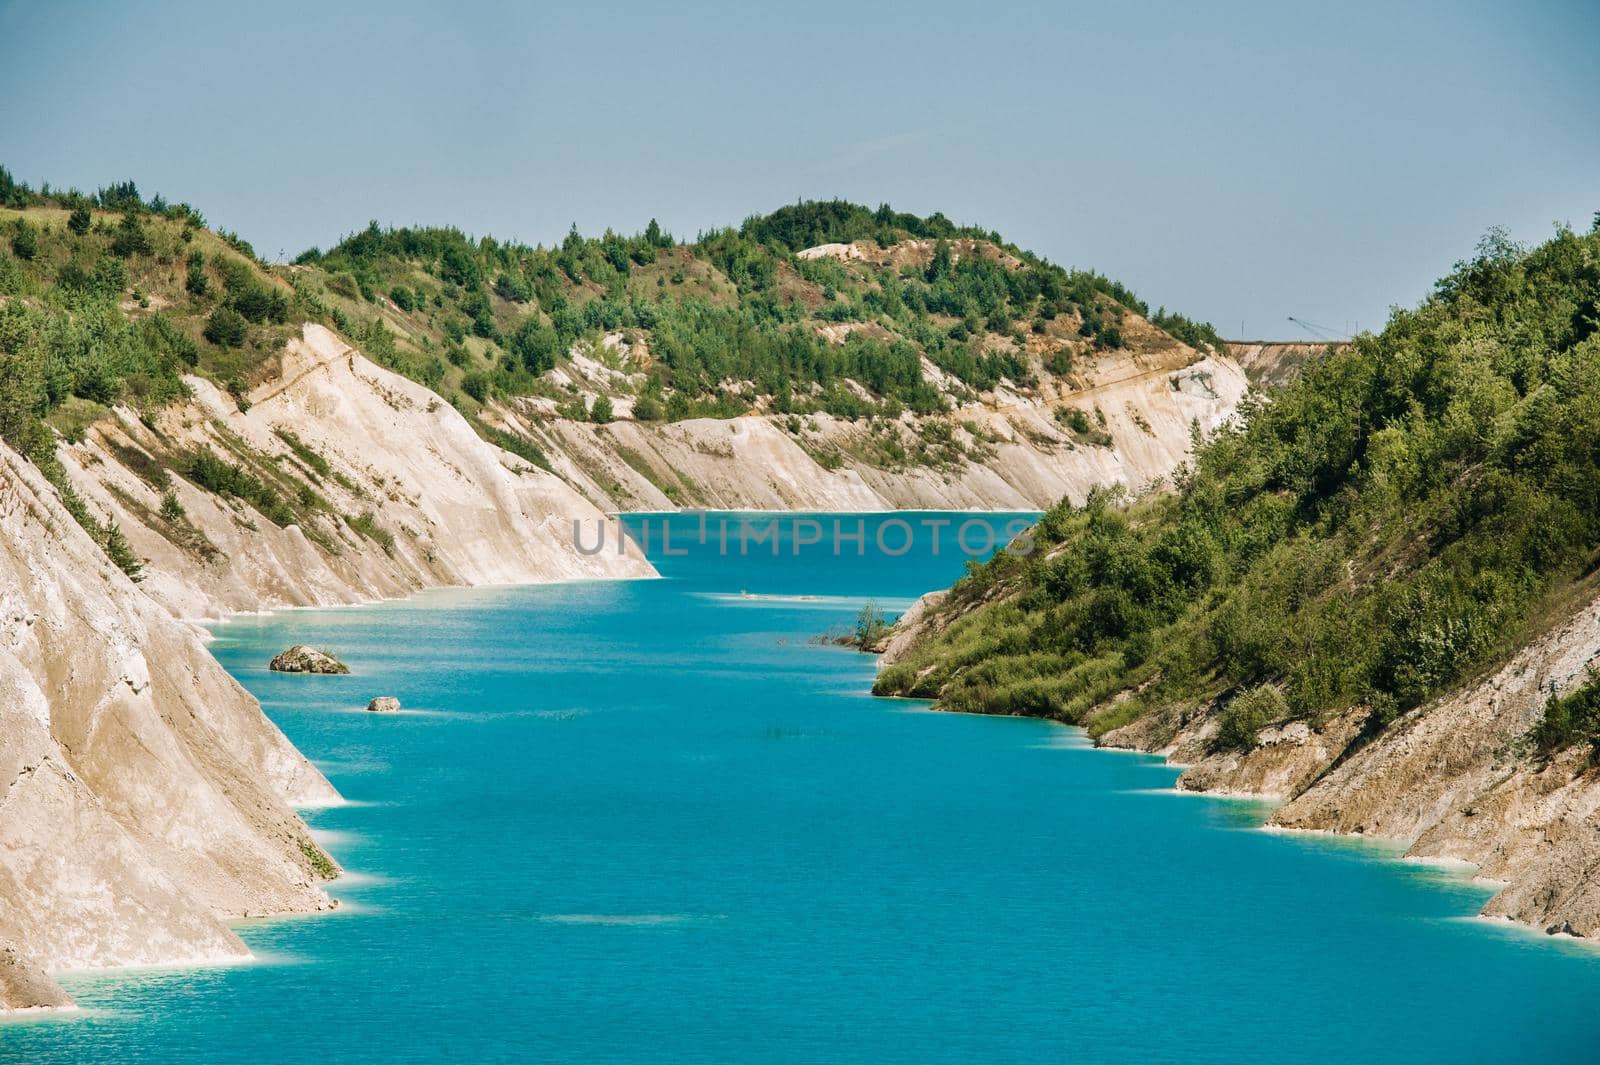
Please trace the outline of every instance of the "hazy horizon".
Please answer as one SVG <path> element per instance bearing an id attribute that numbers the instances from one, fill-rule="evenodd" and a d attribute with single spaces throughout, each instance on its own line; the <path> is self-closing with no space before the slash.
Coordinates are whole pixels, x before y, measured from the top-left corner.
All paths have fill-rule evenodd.
<path id="1" fill-rule="evenodd" d="M 1589 50 L 1600 31 L 1596 5 L 1567 2 L 1506 11 L 1491 5 L 1359 5 L 1291 14 L 1265 3 L 1237 3 L 1202 12 L 1177 4 L 1109 6 L 812 6 L 803 14 L 716 4 L 689 9 L 459 6 L 446 15 L 411 2 L 331 11 L 291 3 L 269 20 L 182 2 L 66 16 L 63 6 L 0 2 L 0 162 L 28 183 L 89 189 L 121 179 L 193 205 L 273 259 L 330 244 L 374 219 L 385 225 L 436 224 L 549 246 L 575 222 L 584 233 L 640 231 L 652 216 L 681 239 L 799 200 L 838 197 L 980 225 L 1063 265 L 1095 269 L 1130 285 L 1147 301 L 1212 321 L 1225 336 L 1303 339 L 1288 314 L 1339 332 L 1380 326 L 1390 305 L 1411 305 L 1492 226 L 1535 241 L 1563 222 L 1587 230 L 1600 200 L 1600 69 Z"/>

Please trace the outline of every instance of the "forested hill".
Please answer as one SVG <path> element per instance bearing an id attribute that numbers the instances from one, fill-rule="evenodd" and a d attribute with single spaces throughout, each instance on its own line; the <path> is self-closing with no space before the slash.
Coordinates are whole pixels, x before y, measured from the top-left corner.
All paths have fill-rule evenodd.
<path id="1" fill-rule="evenodd" d="M 647 356 L 649 375 L 635 410 L 643 419 L 738 414 L 762 397 L 772 397 L 780 411 L 824 410 L 845 417 L 907 409 L 927 414 L 949 403 L 923 371 L 923 357 L 968 389 L 985 392 L 1004 380 L 1027 387 L 1040 371 L 1068 373 L 1074 359 L 1130 344 L 1218 344 L 1212 329 L 1161 312 L 1153 327 L 1129 322 L 1149 309 L 1123 286 L 1093 273 L 1064 271 L 985 232 L 948 222 L 837 202 L 796 204 L 680 245 L 653 222 L 641 235 L 586 238 L 574 231 L 556 248 L 468 239 L 456 229 L 381 229 L 374 225 L 323 253 L 313 250 L 297 258 L 335 296 L 360 302 L 340 308 L 346 316 L 396 309 L 397 359 L 432 386 L 463 390 L 472 398 L 540 392 L 539 377 L 575 346 L 600 353 L 599 338 L 618 335 Z"/>
<path id="2" fill-rule="evenodd" d="M 73 312 L 104 294 L 162 312 L 159 330 L 183 335 L 153 344 L 157 363 L 175 343 L 185 368 L 245 387 L 282 336 L 274 327 L 308 320 L 328 323 L 379 361 L 439 391 L 470 413 L 493 396 L 562 395 L 540 376 L 576 350 L 611 360 L 619 339 L 649 371 L 634 411 L 641 420 L 731 415 L 767 401 L 796 411 L 823 410 L 843 416 L 940 409 L 952 399 L 929 382 L 924 356 L 959 388 L 987 391 L 1003 380 L 1022 387 L 1106 349 L 1218 344 L 1211 328 L 1165 312 L 1155 315 L 1126 288 L 1094 273 L 1065 271 L 984 231 L 949 222 L 839 202 L 800 203 L 681 244 L 654 224 L 635 236 L 570 234 L 555 248 L 468 237 L 453 228 L 365 228 L 325 252 L 309 250 L 288 267 L 269 267 L 234 233 L 208 232 L 199 211 L 141 195 L 131 181 L 88 194 L 30 189 L 0 171 L 0 290 Z M 57 383 L 51 402 L 71 393 L 103 403 L 122 389 L 147 399 L 151 385 L 113 365 L 84 370 L 94 381 Z"/>
<path id="3" fill-rule="evenodd" d="M 1369 735 L 1490 666 L 1594 596 L 1600 550 L 1600 235 L 1563 231 L 1531 251 L 1493 235 L 1417 309 L 1396 312 L 1386 328 L 1308 366 L 1299 380 L 1266 402 L 1246 403 L 1244 417 L 1202 447 L 1174 494 L 1129 502 L 1107 493 L 1050 510 L 1037 531 L 1039 549 L 1026 558 L 1001 555 L 956 584 L 929 636 L 879 676 L 878 692 L 933 697 L 954 709 L 1046 715 L 1086 724 L 1097 735 L 1152 714 L 1170 737 L 1190 708 L 1212 706 L 1221 717 L 1213 749 L 1249 751 L 1268 727 L 1303 721 L 1313 727 L 1356 713 Z M 1526 743 L 1543 752 L 1600 739 L 1600 682 L 1593 679 L 1566 699 L 1553 700 Z"/>

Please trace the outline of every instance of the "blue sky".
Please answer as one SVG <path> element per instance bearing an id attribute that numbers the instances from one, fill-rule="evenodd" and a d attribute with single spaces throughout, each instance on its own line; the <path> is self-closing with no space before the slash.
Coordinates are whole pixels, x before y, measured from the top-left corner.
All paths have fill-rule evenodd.
<path id="1" fill-rule="evenodd" d="M 1336 329 L 1379 327 L 1390 305 L 1413 303 L 1494 224 L 1536 241 L 1561 220 L 1586 229 L 1600 204 L 1600 2 L 1461 3 L 987 3 L 425 4 L 396 0 L 381 4 L 49 3 L 0 3 L 0 160 L 23 180 L 89 188 L 122 178 L 200 207 L 213 224 L 239 231 L 269 258 L 332 242 L 369 221 L 451 223 L 470 231 L 549 244 L 568 229 L 637 231 L 652 217 L 682 237 L 802 198 L 841 196 L 984 225 L 1065 265 L 1092 267 L 1128 283 L 1149 301 L 1212 320 L 1225 335 L 1295 337 L 1290 314 Z"/>

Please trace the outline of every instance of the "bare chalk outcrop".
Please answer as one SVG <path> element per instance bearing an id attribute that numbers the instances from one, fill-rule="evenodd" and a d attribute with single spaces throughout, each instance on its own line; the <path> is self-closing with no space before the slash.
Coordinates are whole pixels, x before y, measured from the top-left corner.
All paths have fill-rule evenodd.
<path id="1" fill-rule="evenodd" d="M 338 802 L 338 795 L 205 649 L 203 632 L 184 620 L 290 605 L 340 604 L 403 595 L 425 587 L 653 575 L 637 552 L 583 555 L 576 550 L 571 523 L 604 521 L 600 511 L 559 479 L 481 440 L 460 414 L 427 389 L 374 365 L 322 327 L 310 326 L 282 353 L 278 374 L 252 392 L 249 408 L 197 378 L 192 399 L 145 420 L 124 409 L 58 451 L 73 485 L 99 519 L 116 521 L 145 567 L 137 584 L 109 562 L 32 464 L 0 445 L 0 1008 L 57 1007 L 71 1002 L 47 976 L 53 970 L 146 964 L 211 963 L 249 957 L 227 922 L 243 917 L 317 911 L 334 905 L 320 884 L 336 867 L 316 844 L 293 808 Z M 298 482 L 315 502 L 300 509 L 310 524 L 288 523 L 265 502 L 209 492 L 184 476 L 186 460 L 202 450 L 239 467 L 286 498 Z"/>
<path id="2" fill-rule="evenodd" d="M 637 552 L 582 554 L 575 548 L 574 521 L 591 529 L 607 516 L 562 479 L 482 440 L 456 409 L 425 387 L 376 365 L 322 326 L 308 324 L 281 354 L 277 374 L 250 392 L 248 410 L 204 379 L 189 379 L 195 397 L 146 421 L 127 409 L 90 428 L 83 442 L 60 449 L 75 487 L 98 510 L 115 519 L 146 566 L 143 589 L 181 617 L 202 618 L 286 606 L 336 605 L 400 597 L 428 587 L 533 583 L 575 579 L 653 576 L 654 570 Z M 280 525 L 250 502 L 209 492 L 184 475 L 184 463 L 201 450 L 247 470 L 285 497 L 307 490 L 318 500 L 301 523 Z M 170 521 L 161 511 L 170 490 L 183 517 Z"/>
<path id="3" fill-rule="evenodd" d="M 923 375 L 948 395 L 951 411 L 920 417 L 907 412 L 895 420 L 848 420 L 821 413 L 793 417 L 767 411 L 732 419 L 690 419 L 666 424 L 624 420 L 602 425 L 551 417 L 550 400 L 526 399 L 505 420 L 536 440 L 562 477 L 609 510 L 667 510 L 682 506 L 736 509 L 851 511 L 902 509 L 1042 510 L 1065 497 L 1080 502 L 1094 487 L 1120 483 L 1136 490 L 1163 480 L 1190 455 L 1195 430 L 1210 432 L 1232 417 L 1250 384 L 1231 356 L 1197 351 L 1169 341 L 1146 352 L 1108 351 L 1066 377 L 1037 366 L 1037 385 L 1023 390 L 1003 384 L 991 393 L 973 394 L 928 362 Z M 565 369 L 575 387 L 609 387 L 609 381 L 584 380 L 576 365 Z M 1074 429 L 1070 415 L 1076 410 L 1089 430 Z"/>
<path id="4" fill-rule="evenodd" d="M 338 801 L 336 791 L 293 747 L 206 650 L 200 632 L 175 618 L 108 561 L 33 466 L 0 444 L 0 942 L 8 946 L 4 994 L 8 1005 L 61 1005 L 66 997 L 38 977 L 54 969 L 161 963 L 214 962 L 249 956 L 226 922 L 243 916 L 313 911 L 331 906 L 317 869 L 330 865 L 291 808 Z"/>

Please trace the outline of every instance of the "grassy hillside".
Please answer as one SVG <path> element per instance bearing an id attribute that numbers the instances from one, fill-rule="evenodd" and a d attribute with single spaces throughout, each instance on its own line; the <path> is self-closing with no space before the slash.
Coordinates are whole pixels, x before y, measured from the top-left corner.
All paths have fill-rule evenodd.
<path id="1" fill-rule="evenodd" d="M 643 234 L 586 239 L 574 231 L 555 249 L 470 239 L 454 229 L 381 229 L 373 225 L 324 253 L 312 249 L 296 260 L 349 324 L 373 314 L 395 334 L 393 358 L 429 384 L 482 401 L 491 395 L 551 394 L 540 377 L 574 347 L 603 361 L 612 357 L 599 341 L 609 334 L 640 345 L 648 375 L 636 413 L 644 419 L 734 415 L 768 400 L 781 412 L 824 410 L 847 418 L 908 409 L 927 414 L 947 404 L 922 371 L 923 356 L 971 390 L 991 390 L 1002 378 L 1026 384 L 1039 364 L 1064 372 L 1076 357 L 1130 343 L 1172 343 L 1159 328 L 1136 339 L 1123 327 L 1128 315 L 1149 312 L 1127 289 L 1095 274 L 1065 272 L 987 234 L 930 219 L 832 202 L 799 204 L 680 245 L 652 223 Z M 1216 342 L 1210 328 L 1162 314 L 1167 331 L 1195 343 Z M 857 242 L 840 256 L 798 256 L 816 245 Z"/>
<path id="2" fill-rule="evenodd" d="M 1308 366 L 1300 379 L 1201 448 L 1172 495 L 1131 500 L 1100 493 L 1081 508 L 1062 503 L 1037 528 L 1038 550 L 1026 558 L 1002 555 L 968 573 L 941 609 L 950 625 L 879 676 L 877 692 L 934 697 L 955 709 L 1045 715 L 1087 724 L 1096 734 L 1166 707 L 1218 701 L 1223 745 L 1249 746 L 1261 725 L 1367 707 L 1374 730 L 1499 658 L 1600 579 L 1600 233 L 1563 232 L 1531 251 L 1492 235 L 1415 310 L 1396 311 L 1386 329 Z M 1591 692 L 1554 705 L 1536 742 L 1550 748 L 1600 734 L 1600 703 Z"/>
<path id="3" fill-rule="evenodd" d="M 1064 271 L 987 233 L 948 222 L 838 202 L 801 203 L 680 244 L 652 223 L 642 235 L 586 238 L 574 231 L 554 249 L 468 238 L 455 229 L 366 229 L 281 267 L 265 264 L 237 235 L 211 229 L 193 207 L 142 196 L 132 181 L 86 193 L 30 189 L 0 168 L 0 419 L 0 435 L 52 476 L 80 520 L 131 573 L 138 568 L 114 527 L 100 525 L 73 496 L 53 457 L 58 438 L 75 439 L 115 403 L 149 412 L 186 395 L 185 374 L 208 378 L 240 398 L 274 370 L 276 354 L 305 320 L 328 324 L 375 360 L 442 393 L 492 441 L 542 464 L 537 447 L 482 411 L 498 400 L 545 396 L 547 416 L 606 421 L 614 417 L 611 395 L 588 396 L 552 371 L 577 356 L 622 371 L 610 379 L 638 421 L 732 416 L 754 409 L 797 414 L 822 411 L 848 419 L 940 411 L 1003 382 L 1026 390 L 1042 375 L 1064 376 L 1105 349 L 1145 352 L 1220 344 L 1209 327 L 1149 309 L 1123 286 L 1092 273 Z M 831 254 L 799 254 L 819 244 L 838 244 Z M 938 386 L 931 381 L 924 360 L 938 368 Z"/>
<path id="4" fill-rule="evenodd" d="M 1123 286 L 1093 273 L 1064 271 L 989 234 L 949 223 L 839 202 L 799 204 L 680 245 L 654 225 L 635 237 L 570 235 L 555 249 L 470 239 L 455 229 L 365 229 L 325 253 L 312 248 L 287 267 L 268 267 L 234 234 L 210 232 L 192 207 L 143 200 L 131 182 L 88 195 L 30 190 L 0 173 L 0 292 L 20 307 L 13 328 L 40 335 L 97 322 L 130 326 L 114 354 L 48 352 L 46 405 L 53 410 L 67 398 L 159 404 L 181 391 L 177 375 L 192 370 L 242 392 L 299 321 L 329 324 L 376 359 L 473 409 L 496 396 L 561 395 L 543 375 L 575 351 L 612 361 L 607 335 L 628 341 L 648 374 L 635 415 L 644 419 L 735 415 L 756 405 L 801 413 L 822 409 L 843 417 L 942 410 L 949 402 L 925 377 L 923 356 L 965 389 L 982 392 L 1005 380 L 1026 388 L 1040 369 L 1066 374 L 1075 360 L 1105 350 L 1218 345 L 1211 327 L 1149 309 Z M 795 254 L 815 244 L 854 241 L 840 256 Z"/>
<path id="5" fill-rule="evenodd" d="M 183 374 L 203 374 L 242 396 L 246 384 L 312 310 L 290 285 L 256 263 L 248 246 L 231 234 L 207 231 L 200 215 L 187 206 L 143 201 L 131 183 L 104 188 L 92 197 L 33 193 L 0 170 L 0 346 L 0 436 L 32 460 L 56 485 L 72 513 L 123 569 L 137 576 L 139 564 L 114 524 L 101 523 L 74 494 L 55 456 L 57 439 L 78 440 L 85 428 L 119 402 L 148 412 L 187 395 Z"/>

